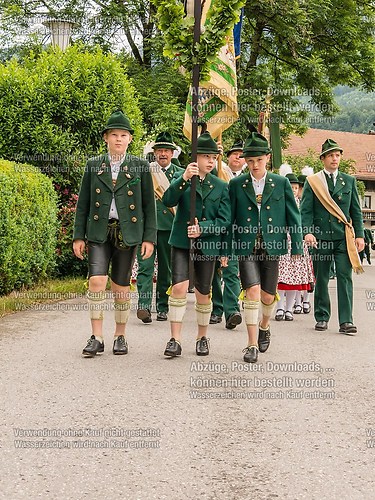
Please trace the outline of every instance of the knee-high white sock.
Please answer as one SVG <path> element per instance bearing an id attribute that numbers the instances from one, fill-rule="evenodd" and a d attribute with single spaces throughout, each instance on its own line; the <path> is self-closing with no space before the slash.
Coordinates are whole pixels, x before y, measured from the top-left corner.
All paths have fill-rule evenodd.
<path id="1" fill-rule="evenodd" d="M 245 324 L 248 325 L 257 325 L 258 323 L 260 301 L 255 301 L 249 300 L 245 297 L 243 301 L 244 305 L 244 314 Z"/>
<path id="2" fill-rule="evenodd" d="M 101 291 L 97 292 L 87 291 L 87 297 L 89 309 L 90 319 L 98 320 L 103 320 L 104 316 L 104 312 L 105 306 L 106 295 L 105 291 Z"/>
<path id="3" fill-rule="evenodd" d="M 114 302 L 115 316 L 115 322 L 121 324 L 125 324 L 127 323 L 129 318 L 131 305 L 131 301 L 129 299 L 128 301 L 122 302 Z"/>
<path id="4" fill-rule="evenodd" d="M 213 306 L 212 305 L 212 301 L 209 302 L 211 303 L 205 304 L 200 304 L 196 302 L 195 305 L 197 324 L 200 326 L 208 326 Z"/>
<path id="5" fill-rule="evenodd" d="M 185 298 L 180 299 L 169 296 L 168 302 L 169 306 L 169 314 L 168 314 L 170 322 L 173 322 L 182 323 L 185 312 L 186 311 L 187 299 Z"/>

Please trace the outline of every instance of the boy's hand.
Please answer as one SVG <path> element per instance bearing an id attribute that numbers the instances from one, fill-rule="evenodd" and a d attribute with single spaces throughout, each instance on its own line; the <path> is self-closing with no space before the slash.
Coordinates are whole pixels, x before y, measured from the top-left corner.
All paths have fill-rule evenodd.
<path id="1" fill-rule="evenodd" d="M 222 267 L 228 267 L 228 259 L 229 261 L 228 257 L 220 257 L 221 268 Z"/>
<path id="2" fill-rule="evenodd" d="M 153 253 L 154 249 L 154 244 L 150 242 L 144 241 L 141 246 L 141 251 L 142 259 L 144 260 L 150 258 Z"/>
<path id="3" fill-rule="evenodd" d="M 312 234 L 306 234 L 306 235 L 304 238 L 305 243 L 310 247 L 315 247 L 317 246 L 317 242 L 316 237 Z"/>
<path id="4" fill-rule="evenodd" d="M 73 251 L 76 257 L 82 260 L 84 259 L 85 246 L 85 242 L 86 241 L 77 239 L 73 241 Z"/>
<path id="5" fill-rule="evenodd" d="M 183 179 L 186 181 L 190 179 L 195 175 L 199 175 L 199 171 L 198 166 L 196 162 L 192 162 L 194 163 L 190 163 L 186 168 L 184 173 L 183 174 Z"/>
<path id="6" fill-rule="evenodd" d="M 195 224 L 193 225 L 189 225 L 188 228 L 188 237 L 191 238 L 198 238 L 201 234 L 201 229 L 198 223 L 198 219 L 196 217 L 195 220 Z"/>

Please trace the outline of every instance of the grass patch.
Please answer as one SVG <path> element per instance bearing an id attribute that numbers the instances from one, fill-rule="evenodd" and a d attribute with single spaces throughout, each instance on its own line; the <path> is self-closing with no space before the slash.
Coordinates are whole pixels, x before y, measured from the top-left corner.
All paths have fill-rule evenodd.
<path id="1" fill-rule="evenodd" d="M 70 299 L 84 297 L 86 293 L 86 279 L 81 277 L 79 278 L 71 278 L 60 280 L 49 280 L 31 288 L 14 291 L 8 295 L 0 297 L 0 317 L 16 312 L 24 311 L 32 307 L 33 304 L 57 302 Z"/>

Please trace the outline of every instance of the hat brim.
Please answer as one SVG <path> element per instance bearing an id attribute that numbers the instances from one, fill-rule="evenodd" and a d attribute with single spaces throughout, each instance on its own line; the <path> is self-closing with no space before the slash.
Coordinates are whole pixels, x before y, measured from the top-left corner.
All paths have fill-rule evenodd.
<path id="1" fill-rule="evenodd" d="M 170 143 L 165 143 L 159 142 L 161 143 L 155 143 L 152 147 L 152 149 L 164 149 L 177 150 L 177 148 L 174 144 Z"/>
<path id="2" fill-rule="evenodd" d="M 241 154 L 240 158 L 257 157 L 271 154 L 272 150 L 269 148 L 266 150 L 244 150 L 242 156 Z"/>
<path id="3" fill-rule="evenodd" d="M 129 132 L 132 136 L 134 134 L 134 130 L 129 128 L 124 127 L 124 125 L 122 124 L 114 124 L 107 127 L 102 130 L 101 135 L 103 136 L 105 132 L 109 131 L 107 130 L 112 130 L 116 129 L 121 130 L 125 130 Z"/>
<path id="4" fill-rule="evenodd" d="M 323 152 L 321 152 L 320 157 L 320 159 L 328 153 L 332 151 L 341 151 L 339 152 L 343 153 L 343 149 L 339 147 L 333 147 L 328 149 Z"/>
<path id="5" fill-rule="evenodd" d="M 231 149 L 225 153 L 227 157 L 234 152 L 243 152 L 243 148 L 234 148 L 236 149 Z"/>
<path id="6" fill-rule="evenodd" d="M 219 154 L 219 150 L 207 149 L 208 150 L 201 149 L 197 149 L 197 154 L 213 154 L 217 155 Z"/>

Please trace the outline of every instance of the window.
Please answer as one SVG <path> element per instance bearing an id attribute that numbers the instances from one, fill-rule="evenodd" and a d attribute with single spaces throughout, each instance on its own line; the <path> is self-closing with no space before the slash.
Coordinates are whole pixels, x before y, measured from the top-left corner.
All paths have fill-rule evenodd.
<path id="1" fill-rule="evenodd" d="M 371 209 L 371 196 L 369 195 L 365 195 L 363 199 L 362 209 Z"/>

